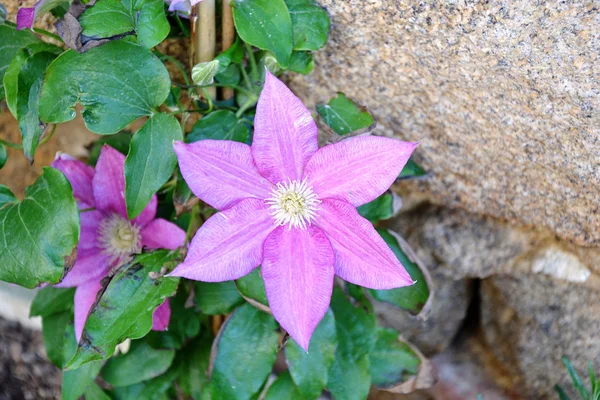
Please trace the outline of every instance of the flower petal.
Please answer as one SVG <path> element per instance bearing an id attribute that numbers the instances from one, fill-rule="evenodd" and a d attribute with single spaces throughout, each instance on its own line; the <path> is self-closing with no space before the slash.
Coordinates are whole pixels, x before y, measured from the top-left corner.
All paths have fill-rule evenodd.
<path id="1" fill-rule="evenodd" d="M 92 186 L 92 182 L 95 172 L 92 167 L 65 154 L 59 154 L 55 160 L 51 163 L 51 167 L 58 169 L 65 175 L 72 187 L 73 191 L 73 195 L 76 199 L 85 203 L 93 208 L 95 203 Z"/>
<path id="2" fill-rule="evenodd" d="M 176 267 L 170 276 L 179 276 L 194 280 L 209 282 L 218 282 L 237 279 L 249 273 L 261 263 L 263 242 L 266 238 L 275 228 L 274 220 L 268 213 L 266 205 L 262 200 L 250 199 L 245 199 L 228 209 L 214 215 L 205 222 L 196 234 L 192 241 L 187 255 L 183 263 Z"/>
<path id="3" fill-rule="evenodd" d="M 158 202 L 156 194 L 152 196 L 150 201 L 138 216 L 132 220 L 136 225 L 140 226 L 144 226 L 150 222 L 155 219 Z"/>
<path id="4" fill-rule="evenodd" d="M 155 310 L 153 314 L 152 323 L 152 330 L 158 331 L 162 331 L 166 330 L 168 326 L 170 321 L 171 311 L 169 301 L 167 297 L 164 302 L 157 308 Z"/>
<path id="5" fill-rule="evenodd" d="M 389 289 L 412 285 L 414 282 L 388 246 L 375 230 L 371 223 L 359 215 L 353 206 L 345 202 L 332 199 L 325 199 L 321 204 L 316 223 L 326 234 L 330 241 L 335 253 L 335 274 L 348 282 L 374 289 Z"/>
<path id="6" fill-rule="evenodd" d="M 63 280 L 54 286 L 57 287 L 74 287 L 90 280 L 104 277 L 112 267 L 108 256 L 99 249 L 95 250 L 86 251 L 84 256 L 78 256 L 72 268 Z"/>
<path id="7" fill-rule="evenodd" d="M 264 199 L 270 197 L 271 184 L 260 175 L 253 161 L 249 146 L 239 142 L 216 140 L 202 140 L 191 144 L 185 144 L 181 142 L 175 142 L 174 146 L 178 159 L 180 168 L 183 176 L 192 191 L 203 201 L 220 210 L 228 208 L 240 200 L 247 198 L 255 198 Z"/>
<path id="8" fill-rule="evenodd" d="M 185 232 L 175 224 L 163 219 L 155 219 L 144 227 L 141 231 L 142 241 L 143 246 L 153 249 L 164 248 L 173 250 L 184 245 L 186 236 Z"/>
<path id="9" fill-rule="evenodd" d="M 124 166 L 125 160 L 125 156 L 108 145 L 104 145 L 101 150 L 96 166 L 96 172 L 92 182 L 96 208 L 101 211 L 106 212 L 118 213 L 125 218 L 127 218 L 124 193 L 125 189 Z"/>
<path id="10" fill-rule="evenodd" d="M 22 7 L 17 12 L 17 19 L 16 17 L 17 25 L 17 30 L 21 30 L 27 28 L 32 29 L 33 27 L 35 16 L 35 8 L 33 7 L 28 8 Z"/>
<path id="11" fill-rule="evenodd" d="M 385 192 L 399 175 L 418 143 L 404 142 L 399 140 L 382 137 L 368 136 L 350 138 L 324 147 L 318 150 L 307 163 L 304 174 L 308 182 L 320 199 L 333 198 L 344 200 L 357 207 L 373 200 Z"/>
<path id="12" fill-rule="evenodd" d="M 267 70 L 265 83 L 257 105 L 257 110 L 254 122 L 255 127 L 252 145 L 252 155 L 261 175 L 268 179 L 275 184 L 283 181 L 300 179 L 305 165 L 308 160 L 318 148 L 318 130 L 309 110 L 302 103 L 287 87 Z"/>
<path id="13" fill-rule="evenodd" d="M 306 229 L 290 229 L 280 226 L 269 235 L 264 244 L 264 253 L 262 267 L 262 274 L 270 307 L 275 318 L 290 335 L 304 350 L 308 351 L 310 339 L 314 330 L 327 311 L 332 294 L 334 277 L 334 254 L 330 243 L 323 231 L 315 226 L 310 226 Z"/>
<path id="14" fill-rule="evenodd" d="M 76 288 L 74 299 L 74 310 L 75 322 L 74 320 L 76 338 L 79 343 L 82 333 L 82 332 L 90 310 L 96 299 L 96 297 L 101 288 L 100 282 L 102 278 L 98 278 L 83 283 Z"/>
<path id="15" fill-rule="evenodd" d="M 78 257 L 80 256 L 79 252 L 84 249 L 98 248 L 98 232 L 101 222 L 104 217 L 99 211 L 92 210 L 88 211 L 80 212 L 80 237 L 77 249 L 78 249 Z M 88 204 L 82 203 L 78 203 L 79 209 L 85 209 Z"/>

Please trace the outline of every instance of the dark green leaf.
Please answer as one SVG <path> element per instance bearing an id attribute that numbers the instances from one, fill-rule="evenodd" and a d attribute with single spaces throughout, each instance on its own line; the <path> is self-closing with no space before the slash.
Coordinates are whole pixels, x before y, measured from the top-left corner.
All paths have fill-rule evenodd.
<path id="1" fill-rule="evenodd" d="M 298 1 L 294 0 L 286 0 L 287 7 L 291 16 L 293 32 L 293 46 L 294 50 L 317 50 L 324 46 L 327 40 L 329 30 L 330 22 L 327 12 L 323 9 L 313 0 Z"/>
<path id="2" fill-rule="evenodd" d="M 96 164 L 102 148 L 104 144 L 106 144 L 115 149 L 121 153 L 127 155 L 130 145 L 131 140 L 133 135 L 128 132 L 120 132 L 113 135 L 101 137 L 93 144 L 90 150 L 90 154 L 88 160 L 88 164 L 95 166 Z"/>
<path id="3" fill-rule="evenodd" d="M 244 50 L 241 42 L 239 38 L 240 37 L 236 37 L 235 42 L 226 50 L 221 53 L 214 58 L 219 61 L 219 73 L 223 73 L 230 65 L 232 63 L 237 64 L 241 63 L 244 57 Z"/>
<path id="4" fill-rule="evenodd" d="M 239 121 L 234 112 L 227 110 L 219 110 L 210 113 L 199 120 L 195 123 L 190 133 L 186 135 L 185 142 L 190 143 L 200 140 L 208 139 L 219 140 L 232 140 L 244 143 L 249 140 L 249 131 L 245 123 Z"/>
<path id="5" fill-rule="evenodd" d="M 211 375 L 211 400 L 234 400 L 251 399 L 260 389 L 270 373 L 275 360 L 278 344 L 277 324 L 271 315 L 262 312 L 248 304 L 243 304 L 224 323 L 213 347 Z"/>
<path id="6" fill-rule="evenodd" d="M 308 354 L 291 338 L 287 343 L 285 349 L 285 353 L 290 373 L 300 393 L 307 399 L 317 399 L 327 384 L 328 376 L 328 372 L 334 362 L 337 343 L 337 339 L 334 316 L 331 310 L 328 311 L 315 330 L 311 338 Z"/>
<path id="7" fill-rule="evenodd" d="M 206 398 L 204 395 L 208 388 L 209 382 L 207 373 L 208 373 L 209 360 L 211 351 L 212 337 L 208 332 L 192 340 L 184 349 L 180 354 L 182 359 L 181 362 L 181 370 L 178 380 L 181 390 L 186 394 L 190 396 L 195 400 L 203 400 Z"/>
<path id="8" fill-rule="evenodd" d="M 294 383 L 290 375 L 289 371 L 286 371 L 277 378 L 271 385 L 268 389 L 265 400 L 304 400 L 304 398 Z"/>
<path id="9" fill-rule="evenodd" d="M 38 291 L 31 305 L 30 312 L 30 316 L 35 316 L 48 317 L 56 313 L 73 310 L 73 305 L 75 288 L 57 288 L 50 286 L 46 286 L 46 287 Z"/>
<path id="10" fill-rule="evenodd" d="M 314 67 L 314 61 L 313 56 L 311 52 L 301 51 L 294 51 L 291 56 L 290 63 L 288 69 L 291 71 L 303 74 L 305 75 L 311 73 Z"/>
<path id="11" fill-rule="evenodd" d="M 372 384 L 380 388 L 388 388 L 393 387 L 405 381 L 408 377 L 416 375 L 418 371 L 420 362 L 419 356 L 415 354 L 407 344 L 398 340 L 399 333 L 392 329 L 379 328 L 375 348 L 369 355 L 370 361 L 370 369 Z"/>
<path id="12" fill-rule="evenodd" d="M 170 87 L 170 79 L 165 66 L 148 50 L 141 46 L 125 41 L 113 41 L 80 54 L 72 50 L 63 53 L 51 64 L 46 73 L 39 102 L 40 119 L 44 122 L 59 123 L 71 120 L 75 117 L 75 106 L 78 101 L 85 107 L 82 114 L 87 127 L 94 132 L 102 134 L 111 134 L 117 132 L 139 117 L 152 115 L 154 108 L 162 104 L 168 95 Z"/>
<path id="13" fill-rule="evenodd" d="M 388 191 L 374 200 L 357 208 L 359 214 L 373 223 L 382 220 L 386 220 L 393 217 L 399 209 L 401 200 L 393 193 Z"/>
<path id="14" fill-rule="evenodd" d="M 369 368 L 370 367 L 368 354 L 355 358 L 345 353 L 337 355 L 331 370 L 328 383 L 328 388 L 335 400 L 362 400 L 367 399 L 371 384 Z"/>
<path id="15" fill-rule="evenodd" d="M 165 298 L 173 295 L 177 287 L 179 278 L 165 277 L 154 279 L 149 276 L 150 272 L 158 273 L 163 266 L 174 267 L 179 256 L 178 252 L 171 252 L 163 250 L 137 255 L 132 262 L 120 268 L 115 274 L 102 294 L 101 298 L 94 304 L 86 321 L 81 339 L 74 357 L 69 362 L 65 368 L 73 369 L 94 360 L 106 359 L 112 355 L 116 346 L 127 338 L 136 339 L 144 336 L 150 331 L 152 324 L 152 315 L 155 309 L 164 302 Z"/>
<path id="16" fill-rule="evenodd" d="M 412 156 L 408 161 L 399 175 L 398 179 L 404 179 L 415 178 L 423 176 L 427 174 L 425 170 L 412 160 Z"/>
<path id="17" fill-rule="evenodd" d="M 0 209 L 6 204 L 8 203 L 17 202 L 18 200 L 10 190 L 7 186 L 3 185 L 0 184 Z"/>
<path id="18" fill-rule="evenodd" d="M 155 378 L 135 385 L 115 388 L 113 392 L 115 400 L 136 400 L 141 399 L 164 400 L 169 400 L 170 398 L 167 393 L 172 386 L 176 378 L 179 371 L 178 369 L 171 368 L 166 373 Z"/>
<path id="19" fill-rule="evenodd" d="M 160 43 L 168 36 L 170 29 L 169 23 L 166 17 L 164 4 L 164 0 L 138 0 L 133 2 L 135 4 L 134 11 L 139 10 L 137 16 L 137 24 L 136 24 L 139 43 L 148 48 L 154 47 Z"/>
<path id="20" fill-rule="evenodd" d="M 84 393 L 84 396 L 85 400 L 111 400 L 110 396 L 103 391 L 97 384 L 93 382 L 87 388 Z"/>
<path id="21" fill-rule="evenodd" d="M 268 301 L 266 295 L 266 291 L 264 282 L 260 272 L 260 267 L 257 268 L 249 274 L 235 281 L 236 287 L 244 298 L 255 306 L 259 306 L 260 309 L 265 310 L 260 305 L 268 307 Z"/>
<path id="22" fill-rule="evenodd" d="M 383 302 L 388 303 L 396 307 L 407 310 L 414 314 L 419 314 L 428 301 L 430 292 L 428 287 L 427 280 L 417 264 L 410 259 L 401 248 L 395 237 L 390 232 L 378 228 L 378 232 L 391 249 L 412 278 L 416 283 L 410 286 L 387 290 L 377 290 L 369 289 L 370 292 L 374 299 Z"/>
<path id="23" fill-rule="evenodd" d="M 227 281 L 225 282 L 208 283 L 206 282 L 195 282 L 195 300 L 202 313 L 209 315 L 227 314 L 244 301 L 237 289 L 233 281 Z"/>
<path id="24" fill-rule="evenodd" d="M 238 85 L 241 80 L 241 73 L 240 66 L 236 64 L 230 64 L 223 72 L 219 72 L 215 77 L 215 80 L 219 83 L 225 85 Z"/>
<path id="25" fill-rule="evenodd" d="M 169 94 L 166 100 L 165 101 L 165 105 L 167 106 L 168 110 L 172 112 L 177 111 L 179 110 L 179 106 L 180 106 L 179 100 L 181 96 L 181 88 L 179 87 L 173 86 L 170 90 Z"/>
<path id="26" fill-rule="evenodd" d="M 292 51 L 293 43 L 292 21 L 288 10 L 284 0 L 233 0 L 233 13 L 235 25 L 238 33 L 244 41 L 261 49 L 271 51 L 275 56 L 282 67 L 287 68 Z"/>
<path id="27" fill-rule="evenodd" d="M 561 359 L 567 370 L 571 378 L 573 385 L 580 395 L 582 400 L 586 400 L 590 398 L 590 394 L 581 380 L 581 379 L 570 361 L 567 356 L 562 355 Z"/>
<path id="28" fill-rule="evenodd" d="M 133 137 L 130 143 L 130 148 L 125 163 L 125 195 L 128 217 L 132 219 L 138 216 L 144 209 L 158 189 L 170 178 L 177 163 L 177 158 L 173 149 L 173 141 L 183 139 L 181 128 L 176 118 L 172 115 L 161 113 L 157 113 L 152 116 Z"/>
<path id="29" fill-rule="evenodd" d="M 53 364 L 62 369 L 63 366 L 68 359 L 65 359 L 65 352 L 69 351 L 64 346 L 71 346 L 69 339 L 70 334 L 67 329 L 73 330 L 73 315 L 72 311 L 65 311 L 43 317 L 42 324 L 42 331 L 46 353 L 48 358 Z"/>
<path id="30" fill-rule="evenodd" d="M 127 386 L 133 385 L 156 377 L 165 372 L 171 365 L 175 356 L 175 350 L 154 349 L 143 340 L 132 341 L 131 347 L 128 353 L 112 358 L 106 363 L 101 372 L 102 376 L 106 382 L 116 387 Z"/>
<path id="31" fill-rule="evenodd" d="M 559 400 L 569 400 L 569 398 L 560 385 L 559 386 L 558 384 L 554 386 L 554 388 L 557 393 L 559 397 Z"/>
<path id="32" fill-rule="evenodd" d="M 8 156 L 6 148 L 1 142 L 0 145 L 0 169 L 2 169 L 6 163 Z"/>
<path id="33" fill-rule="evenodd" d="M 366 108 L 358 105 L 340 92 L 337 96 L 331 99 L 328 104 L 317 104 L 317 111 L 326 123 L 332 130 L 341 135 L 363 130 L 368 130 L 375 126 L 375 121 Z"/>
<path id="34" fill-rule="evenodd" d="M 7 69 L 12 60 L 16 55 L 19 50 L 29 44 L 41 42 L 30 30 L 23 30 L 17 31 L 14 27 L 2 24 L 0 27 L 0 38 L 2 38 L 2 42 L 0 44 L 0 100 L 4 98 L 4 76 Z"/>
<path id="35" fill-rule="evenodd" d="M 94 361 L 80 367 L 80 368 L 63 372 L 62 387 L 62 400 L 76 400 L 83 395 L 96 378 L 102 366 L 102 361 Z M 69 324 L 66 331 L 64 350 L 65 351 L 63 359 L 68 361 L 75 351 L 77 344 L 76 342 L 74 328 L 72 324 Z"/>
<path id="36" fill-rule="evenodd" d="M 0 209 L 0 219 L 3 223 L 0 228 L 0 279 L 26 287 L 32 288 L 44 282 L 58 283 L 65 271 L 65 264 L 79 240 L 79 214 L 69 182 L 60 171 L 47 167 L 32 186 L 26 188 L 24 201 L 7 203 Z"/>

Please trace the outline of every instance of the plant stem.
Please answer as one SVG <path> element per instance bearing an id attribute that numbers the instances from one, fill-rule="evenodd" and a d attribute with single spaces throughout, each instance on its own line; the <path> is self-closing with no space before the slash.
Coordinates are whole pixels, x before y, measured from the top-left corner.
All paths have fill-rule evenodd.
<path id="1" fill-rule="evenodd" d="M 243 65 L 242 65 L 240 69 L 242 73 L 244 81 L 245 82 L 247 87 L 250 92 L 254 93 L 254 85 L 251 84 L 250 78 L 248 75 L 248 74 Z"/>
<path id="2" fill-rule="evenodd" d="M 56 130 L 57 125 L 55 124 L 54 123 L 49 134 L 43 137 L 43 139 L 39 142 L 39 146 L 43 145 L 44 144 L 50 140 L 50 139 L 54 134 Z"/>
<path id="3" fill-rule="evenodd" d="M 245 44 L 248 55 L 250 61 L 251 69 L 254 81 L 258 81 L 259 79 L 258 70 L 254 54 L 250 45 L 246 42 L 244 42 Z"/>
<path id="4" fill-rule="evenodd" d="M 236 118 L 240 118 L 246 110 L 250 108 L 256 103 L 257 99 L 256 95 L 251 95 L 246 101 L 240 108 L 236 113 Z"/>
<path id="5" fill-rule="evenodd" d="M 196 225 L 198 224 L 199 220 L 199 204 L 195 204 L 192 209 L 190 222 L 188 226 L 188 228 L 186 232 L 186 243 L 189 242 L 197 229 Z"/>
<path id="6" fill-rule="evenodd" d="M 209 106 L 208 111 L 206 111 L 206 114 L 210 113 L 213 109 L 213 102 L 211 97 L 212 97 L 208 90 L 211 88 L 200 87 L 201 90 Z"/>
<path id="7" fill-rule="evenodd" d="M 175 58 L 169 55 L 164 54 L 157 51 L 154 52 L 158 55 L 158 57 L 171 62 L 180 70 L 183 76 L 187 86 L 190 87 L 192 86 L 191 82 L 189 79 L 187 72 L 185 68 L 181 62 Z"/>
<path id="8" fill-rule="evenodd" d="M 2 144 L 6 146 L 7 147 L 17 149 L 23 149 L 22 144 L 18 144 L 10 142 L 4 140 L 0 140 L 0 144 Z"/>

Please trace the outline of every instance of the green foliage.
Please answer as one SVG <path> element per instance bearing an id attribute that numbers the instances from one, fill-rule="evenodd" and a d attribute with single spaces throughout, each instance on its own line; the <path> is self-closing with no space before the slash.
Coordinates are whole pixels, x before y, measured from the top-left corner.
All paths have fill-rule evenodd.
<path id="1" fill-rule="evenodd" d="M 30 312 L 30 316 L 35 316 L 48 317 L 56 313 L 73 310 L 73 301 L 75 290 L 74 288 L 57 288 L 50 286 L 46 286 L 46 287 L 38 291 L 31 305 Z"/>
<path id="2" fill-rule="evenodd" d="M 270 386 L 266 394 L 265 400 L 304 400 L 304 398 L 295 384 L 291 378 L 289 371 L 279 376 Z"/>
<path id="3" fill-rule="evenodd" d="M 360 106 L 340 92 L 326 104 L 317 104 L 317 111 L 327 125 L 334 131 L 340 135 L 343 135 L 355 132 L 372 129 L 375 125 L 375 121 L 371 114 L 367 111 L 365 107 Z"/>
<path id="4" fill-rule="evenodd" d="M 358 207 L 357 210 L 361 216 L 374 223 L 381 220 L 385 220 L 393 217 L 396 212 L 397 204 L 395 204 L 395 196 L 392 192 L 388 191 L 376 199 L 368 203 Z"/>
<path id="5" fill-rule="evenodd" d="M 586 388 L 579 375 L 570 361 L 564 354 L 561 359 L 570 376 L 574 388 L 579 394 L 581 400 L 600 400 L 600 380 L 597 380 L 592 362 L 588 362 L 588 371 L 590 382 L 590 391 Z M 569 398 L 563 389 L 558 384 L 554 388 L 558 395 L 560 400 L 569 400 Z"/>
<path id="6" fill-rule="evenodd" d="M 4 76 L 12 60 L 22 48 L 30 44 L 40 42 L 30 30 L 23 30 L 17 31 L 14 27 L 2 24 L 0 26 L 0 37 L 2 40 L 0 43 L 0 100 L 4 99 Z"/>
<path id="7" fill-rule="evenodd" d="M 8 156 L 7 151 L 5 146 L 0 141 L 0 169 L 2 169 L 6 163 Z"/>
<path id="8" fill-rule="evenodd" d="M 257 305 L 262 305 L 268 307 L 268 301 L 266 295 L 265 285 L 260 272 L 260 267 L 257 268 L 249 274 L 235 281 L 236 286 L 243 297 Z"/>
<path id="9" fill-rule="evenodd" d="M 203 62 L 195 65 L 192 69 L 191 75 L 194 83 L 199 86 L 208 86 L 214 82 L 214 78 L 217 73 L 220 69 L 219 60 L 211 60 L 213 61 Z"/>
<path id="10" fill-rule="evenodd" d="M 203 400 L 208 397 L 209 382 L 208 375 L 208 369 L 211 350 L 212 336 L 206 332 L 191 341 L 183 350 L 180 354 L 181 362 L 180 373 L 178 379 L 179 386 L 186 395 L 190 396 L 195 400 Z"/>
<path id="11" fill-rule="evenodd" d="M 293 50 L 317 50 L 324 46 L 327 40 L 330 22 L 327 12 L 319 6 L 317 2 L 313 0 L 285 0 L 291 17 L 293 29 Z"/>
<path id="12" fill-rule="evenodd" d="M 195 123 L 190 133 L 186 135 L 185 142 L 190 143 L 197 141 L 207 139 L 218 140 L 231 140 L 245 143 L 249 141 L 249 131 L 246 123 L 238 119 L 234 112 L 227 110 L 218 110 L 208 114 Z"/>
<path id="13" fill-rule="evenodd" d="M 303 51 L 294 51 L 291 56 L 290 60 L 289 71 L 295 72 L 303 74 L 309 74 L 314 68 L 314 60 L 313 56 L 311 52 Z"/>
<path id="14" fill-rule="evenodd" d="M 377 339 L 374 350 L 369 354 L 370 366 L 370 372 L 373 385 L 382 388 L 386 388 L 393 387 L 403 382 L 410 376 L 416 375 L 420 364 L 419 356 L 412 351 L 408 345 L 398 340 L 398 332 L 392 329 L 379 328 L 377 334 Z"/>
<path id="15" fill-rule="evenodd" d="M 237 306 L 243 303 L 244 300 L 238 291 L 233 281 L 228 281 L 224 282 L 213 283 L 201 282 L 195 282 L 195 300 L 197 305 L 203 313 L 208 315 L 225 314 L 230 312 Z"/>
<path id="16" fill-rule="evenodd" d="M 416 178 L 421 177 L 426 175 L 427 173 L 423 168 L 413 161 L 412 156 L 408 161 L 399 175 L 398 179 L 403 179 Z"/>

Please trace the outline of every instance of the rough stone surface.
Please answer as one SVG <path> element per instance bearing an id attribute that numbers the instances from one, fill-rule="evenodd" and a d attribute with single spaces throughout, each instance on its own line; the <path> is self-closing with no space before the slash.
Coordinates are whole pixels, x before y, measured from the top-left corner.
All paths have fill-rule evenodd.
<path id="1" fill-rule="evenodd" d="M 292 81 L 292 88 L 308 103 L 326 101 L 341 90 L 371 108 L 383 133 L 396 135 L 407 140 L 423 140 L 416 154 L 417 160 L 433 173 L 431 179 L 414 187 L 426 192 L 436 202 L 531 225 L 543 225 L 565 238 L 582 245 L 600 245 L 600 213 L 597 205 L 600 188 L 600 63 L 600 9 L 596 1 L 533 2 L 528 0 L 504 1 L 402 1 L 318 0 L 331 15 L 332 27 L 328 44 L 324 50 L 316 53 L 314 72 L 307 77 L 297 76 Z"/>

